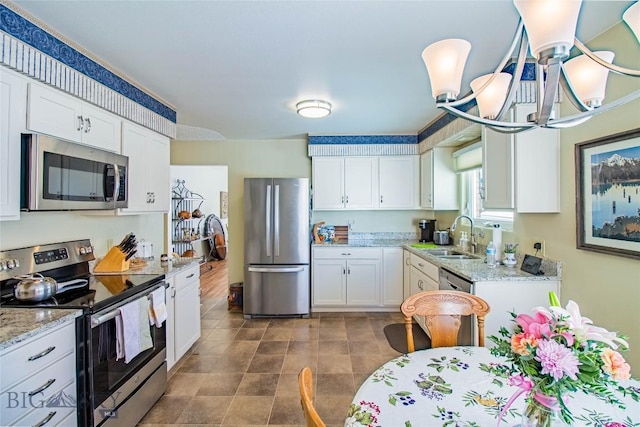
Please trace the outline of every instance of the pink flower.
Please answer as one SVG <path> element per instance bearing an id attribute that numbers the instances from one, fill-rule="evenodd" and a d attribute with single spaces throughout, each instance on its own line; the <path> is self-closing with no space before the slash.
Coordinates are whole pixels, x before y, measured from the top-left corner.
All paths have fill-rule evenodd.
<path id="1" fill-rule="evenodd" d="M 603 368 L 605 372 L 611 375 L 614 380 L 626 380 L 630 378 L 630 366 L 625 360 L 621 354 L 609 348 L 605 348 L 601 354 L 601 357 L 604 363 Z"/>
<path id="2" fill-rule="evenodd" d="M 536 355 L 534 359 L 540 362 L 542 366 L 541 374 L 549 374 L 556 380 L 561 378 L 566 375 L 572 379 L 577 381 L 578 366 L 580 364 L 577 358 L 570 349 L 560 344 L 553 340 L 539 340 Z"/>
<path id="3" fill-rule="evenodd" d="M 532 335 L 537 339 L 550 336 L 551 332 L 550 323 L 550 317 L 545 313 L 540 311 L 536 311 L 533 317 L 526 314 L 519 314 L 516 318 L 516 323 L 522 327 L 524 333 Z"/>
<path id="4" fill-rule="evenodd" d="M 617 422 L 609 422 L 611 423 L 606 423 L 604 427 L 625 427 L 625 425 Z"/>
<path id="5" fill-rule="evenodd" d="M 535 348 L 537 345 L 537 340 L 532 334 L 522 333 L 512 335 L 511 340 L 511 348 L 513 352 L 520 355 L 527 356 L 531 353 L 529 348 Z"/>

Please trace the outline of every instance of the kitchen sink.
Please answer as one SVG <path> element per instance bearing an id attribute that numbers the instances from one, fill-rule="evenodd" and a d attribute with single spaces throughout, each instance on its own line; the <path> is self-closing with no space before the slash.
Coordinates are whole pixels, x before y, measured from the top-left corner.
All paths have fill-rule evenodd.
<path id="1" fill-rule="evenodd" d="M 438 258 L 449 259 L 474 259 L 478 258 L 477 256 L 469 255 L 462 252 L 456 250 L 444 249 L 425 249 L 422 251 Z"/>

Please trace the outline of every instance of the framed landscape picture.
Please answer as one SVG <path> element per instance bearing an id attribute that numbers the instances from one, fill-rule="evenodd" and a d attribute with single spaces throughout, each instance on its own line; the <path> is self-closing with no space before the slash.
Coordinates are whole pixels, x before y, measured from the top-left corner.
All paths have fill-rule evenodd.
<path id="1" fill-rule="evenodd" d="M 633 130 L 581 143 L 575 145 L 576 179 L 577 248 L 627 257 L 640 258 L 640 129 Z"/>

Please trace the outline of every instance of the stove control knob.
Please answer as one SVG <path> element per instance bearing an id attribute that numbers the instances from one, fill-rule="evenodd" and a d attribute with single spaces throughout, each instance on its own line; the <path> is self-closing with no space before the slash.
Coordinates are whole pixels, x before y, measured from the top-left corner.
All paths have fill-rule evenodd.
<path id="1" fill-rule="evenodd" d="M 4 260 L 0 260 L 0 271 L 8 269 L 7 268 L 7 262 Z"/>
<path id="2" fill-rule="evenodd" d="M 87 254 L 93 253 L 94 249 L 93 246 L 87 246 L 86 248 Z"/>
<path id="3" fill-rule="evenodd" d="M 15 268 L 19 267 L 20 265 L 20 263 L 18 259 L 14 259 L 13 261 L 14 261 Z"/>
<path id="4" fill-rule="evenodd" d="M 13 269 L 15 265 L 14 260 L 12 259 L 9 260 L 8 259 L 6 263 L 7 269 Z"/>
<path id="5" fill-rule="evenodd" d="M 80 247 L 79 250 L 80 255 L 84 255 L 88 252 L 86 252 L 86 248 L 84 247 Z"/>

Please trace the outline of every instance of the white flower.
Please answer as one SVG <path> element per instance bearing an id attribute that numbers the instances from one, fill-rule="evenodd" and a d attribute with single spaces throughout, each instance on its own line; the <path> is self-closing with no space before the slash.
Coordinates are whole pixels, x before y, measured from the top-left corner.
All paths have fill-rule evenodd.
<path id="1" fill-rule="evenodd" d="M 570 300 L 565 308 L 553 306 L 549 308 L 554 315 L 562 320 L 557 323 L 567 326 L 574 335 L 578 343 L 582 344 L 586 341 L 597 341 L 602 342 L 614 349 L 618 348 L 616 342 L 626 348 L 630 347 L 624 339 L 617 337 L 616 333 L 610 332 L 603 328 L 594 326 L 592 321 L 589 318 L 581 316 L 578 304 Z"/>

